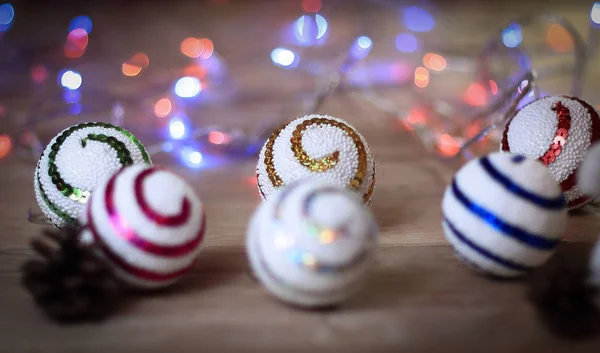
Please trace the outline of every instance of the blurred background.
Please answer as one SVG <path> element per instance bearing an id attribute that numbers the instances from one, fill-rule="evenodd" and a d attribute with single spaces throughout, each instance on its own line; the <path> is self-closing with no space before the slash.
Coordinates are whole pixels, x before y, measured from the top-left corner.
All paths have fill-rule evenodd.
<path id="1" fill-rule="evenodd" d="M 481 1 L 305 0 L 105 1 L 0 1 L 0 159 L 11 155 L 35 161 L 50 138 L 66 127 L 79 122 L 100 120 L 122 126 L 136 134 L 148 147 L 156 160 L 173 161 L 189 168 L 210 168 L 254 156 L 275 127 L 300 115 L 313 112 L 332 113 L 321 105 L 334 96 L 340 97 L 348 108 L 355 104 L 367 107 L 359 116 L 340 116 L 354 123 L 397 130 L 399 139 L 411 135 L 434 155 L 466 158 L 497 147 L 498 129 L 465 150 L 459 149 L 486 126 L 497 122 L 512 111 L 511 103 L 519 105 L 546 94 L 570 94 L 580 96 L 596 106 L 600 105 L 597 46 L 600 29 L 600 3 L 592 1 Z M 370 117 L 369 110 L 385 111 L 386 119 Z"/>

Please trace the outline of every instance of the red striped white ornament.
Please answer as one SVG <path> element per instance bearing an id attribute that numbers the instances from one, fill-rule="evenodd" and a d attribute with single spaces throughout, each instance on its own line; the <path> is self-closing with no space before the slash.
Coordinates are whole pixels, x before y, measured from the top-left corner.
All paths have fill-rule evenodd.
<path id="1" fill-rule="evenodd" d="M 99 243 L 101 254 L 113 267 L 118 277 L 132 286 L 152 289 L 166 286 L 175 282 L 191 267 L 199 252 L 205 232 L 205 215 L 203 205 L 190 186 L 182 178 L 162 168 L 136 165 L 121 170 L 97 188 L 80 220 L 83 227 L 83 241 Z"/>
<path id="2" fill-rule="evenodd" d="M 569 208 L 573 209 L 582 206 L 591 201 L 590 197 L 581 193 L 577 186 L 577 175 L 579 168 L 588 149 L 593 143 L 600 140 L 600 117 L 598 112 L 593 106 L 578 98 L 561 96 L 549 96 L 531 102 L 516 113 L 506 126 L 501 143 L 501 150 L 524 155 L 530 158 L 537 159 L 547 166 L 554 177 L 559 183 L 567 201 Z"/>

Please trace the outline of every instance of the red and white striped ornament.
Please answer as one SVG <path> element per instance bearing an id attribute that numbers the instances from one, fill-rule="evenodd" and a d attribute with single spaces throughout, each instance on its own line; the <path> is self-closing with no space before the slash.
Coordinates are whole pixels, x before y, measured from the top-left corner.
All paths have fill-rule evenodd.
<path id="1" fill-rule="evenodd" d="M 203 205 L 192 189 L 183 179 L 164 169 L 139 165 L 124 168 L 98 187 L 80 218 L 83 229 L 83 242 L 97 242 L 102 256 L 112 265 L 118 278 L 135 287 L 148 288 L 163 287 L 172 284 L 190 269 L 199 252 L 205 230 L 205 215 Z"/>
<path id="2" fill-rule="evenodd" d="M 501 143 L 501 150 L 524 155 L 530 158 L 537 159 L 548 167 L 555 179 L 559 182 L 570 209 L 582 206 L 590 201 L 590 197 L 581 193 L 577 186 L 577 176 L 578 170 L 587 151 L 591 144 L 600 140 L 600 119 L 598 111 L 591 105 L 579 98 L 560 96 L 549 96 L 537 100 L 530 103 L 518 111 L 506 126 Z"/>

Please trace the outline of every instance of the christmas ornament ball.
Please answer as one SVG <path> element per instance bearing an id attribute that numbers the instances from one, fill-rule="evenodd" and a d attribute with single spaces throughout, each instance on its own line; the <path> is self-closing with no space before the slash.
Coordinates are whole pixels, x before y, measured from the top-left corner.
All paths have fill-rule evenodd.
<path id="1" fill-rule="evenodd" d="M 61 227 L 68 223 L 74 223 L 84 208 L 91 194 L 99 183 L 104 180 L 124 166 L 135 164 L 151 164 L 150 158 L 141 143 L 129 132 L 119 127 L 104 123 L 92 122 L 71 126 L 55 136 L 47 146 L 38 162 L 34 175 L 34 190 L 38 205 L 49 221 L 57 227 Z"/>
<path id="2" fill-rule="evenodd" d="M 578 179 L 577 182 L 577 186 L 582 193 L 591 197 L 596 197 L 600 196 L 600 143 L 596 143 L 592 146 L 591 146 L 586 154 L 577 174 Z"/>
<path id="3" fill-rule="evenodd" d="M 290 304 L 303 307 L 323 307 L 339 304 L 348 298 L 359 289 L 372 263 L 377 244 L 377 232 L 375 222 L 369 210 L 356 195 L 345 188 L 327 181 L 313 178 L 295 182 L 285 186 L 257 208 L 250 222 L 246 239 L 249 259 L 255 274 L 269 292 L 281 300 Z"/>
<path id="4" fill-rule="evenodd" d="M 492 277 L 510 278 L 522 275 L 546 262 L 552 255 L 564 231 L 567 218 L 566 204 L 559 185 L 546 167 L 538 161 L 510 153 L 494 153 L 484 157 L 470 161 L 457 172 L 450 185 L 446 188 L 442 203 L 443 227 L 446 238 L 455 250 L 459 258 L 475 270 Z"/>
<path id="5" fill-rule="evenodd" d="M 335 117 L 320 115 L 309 115 L 297 119 L 276 130 L 267 141 L 261 150 L 257 167 L 258 185 L 259 191 L 263 200 L 269 198 L 274 191 L 287 184 L 300 179 L 310 177 L 327 180 L 341 186 L 346 186 L 360 195 L 365 203 L 369 203 L 375 186 L 375 164 L 373 156 L 365 139 L 358 131 L 346 122 Z"/>
<path id="6" fill-rule="evenodd" d="M 117 277 L 133 287 L 153 289 L 167 286 L 178 280 L 192 265 L 200 250 L 205 230 L 205 217 L 203 205 L 190 186 L 181 178 L 169 171 L 156 167 L 134 165 L 122 169 L 97 187 L 80 219 L 82 226 L 82 242 L 99 244 L 99 252 L 114 269 Z"/>
<path id="7" fill-rule="evenodd" d="M 600 119 L 598 111 L 591 105 L 580 99 L 572 97 L 554 96 L 548 96 L 532 102 L 519 110 L 507 125 L 501 143 L 501 150 L 524 155 L 530 158 L 539 160 L 548 167 L 555 179 L 559 182 L 567 200 L 569 208 L 576 208 L 588 203 L 591 199 L 580 191 L 577 185 L 577 175 L 583 159 L 589 147 L 595 142 L 600 141 Z"/>

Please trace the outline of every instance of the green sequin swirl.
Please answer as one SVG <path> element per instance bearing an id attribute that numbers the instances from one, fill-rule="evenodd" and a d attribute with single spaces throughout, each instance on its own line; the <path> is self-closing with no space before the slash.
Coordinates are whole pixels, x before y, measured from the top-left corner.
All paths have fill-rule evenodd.
<path id="1" fill-rule="evenodd" d="M 56 156 L 65 140 L 74 132 L 85 128 L 96 127 L 115 129 L 127 137 L 137 146 L 141 153 L 143 159 L 147 165 L 151 163 L 148 155 L 141 143 L 129 132 L 119 127 L 104 123 L 84 123 L 69 128 L 59 135 L 53 145 L 51 146 L 49 155 L 48 172 L 52 182 L 64 196 L 83 203 L 87 202 L 90 192 L 70 185 L 62 178 L 55 163 Z M 125 144 L 114 137 L 101 134 L 88 134 L 87 137 L 81 140 L 82 147 L 85 148 L 88 140 L 106 143 L 117 152 L 117 156 L 122 166 L 127 166 L 133 164 L 130 152 Z M 43 189 L 38 174 L 38 185 L 42 198 L 50 209 L 65 221 L 71 223 L 75 220 L 51 202 Z"/>

